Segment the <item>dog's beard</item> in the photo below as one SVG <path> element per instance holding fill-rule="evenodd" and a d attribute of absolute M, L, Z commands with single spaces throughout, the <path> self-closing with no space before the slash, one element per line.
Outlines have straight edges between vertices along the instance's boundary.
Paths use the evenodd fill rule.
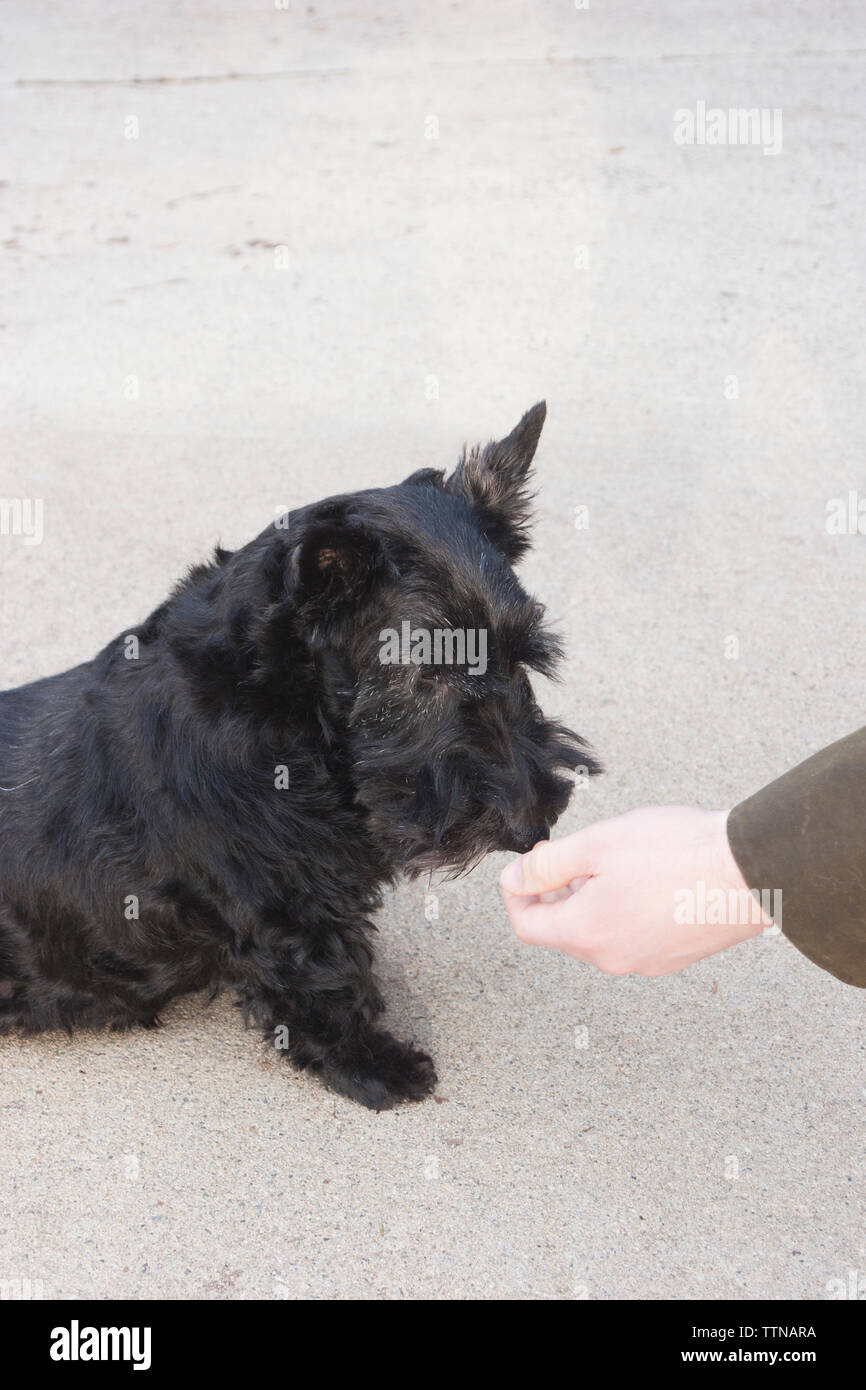
<path fill-rule="evenodd" d="M 474 869 L 490 852 L 515 850 L 513 824 L 515 809 L 501 767 L 481 767 L 466 754 L 436 765 L 424 765 L 410 774 L 394 769 L 390 777 L 380 763 L 377 775 L 367 777 L 357 785 L 357 800 L 368 811 L 368 830 L 377 845 L 383 849 L 392 871 L 413 879 L 432 872 L 454 879 Z M 540 773 L 544 795 L 537 800 L 536 818 L 549 830 L 566 808 L 571 795 L 573 783 L 554 769 L 576 766 L 577 750 L 569 750 L 567 763 L 561 758 Z"/>
<path fill-rule="evenodd" d="M 566 808 L 572 791 L 572 779 L 561 774 L 580 768 L 591 774 L 600 769 L 583 741 L 574 732 L 541 716 L 525 676 L 482 701 L 469 702 L 453 684 L 453 679 L 419 682 L 417 673 L 398 671 L 358 680 L 346 727 L 357 801 L 367 811 L 367 829 L 392 873 L 415 878 L 432 871 L 456 878 L 476 866 L 488 853 L 526 848 L 525 837 L 537 827 L 541 839 Z"/>

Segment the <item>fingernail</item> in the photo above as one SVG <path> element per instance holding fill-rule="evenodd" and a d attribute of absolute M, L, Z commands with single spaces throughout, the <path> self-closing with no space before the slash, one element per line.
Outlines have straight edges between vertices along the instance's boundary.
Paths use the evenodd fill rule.
<path fill-rule="evenodd" d="M 501 875 L 500 883 L 508 892 L 519 893 L 523 887 L 522 858 L 518 858 L 506 866 Z"/>

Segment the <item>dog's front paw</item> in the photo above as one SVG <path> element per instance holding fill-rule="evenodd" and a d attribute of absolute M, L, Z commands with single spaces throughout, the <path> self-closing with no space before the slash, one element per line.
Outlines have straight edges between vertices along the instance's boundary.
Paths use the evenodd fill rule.
<path fill-rule="evenodd" d="M 367 1035 L 350 1058 L 340 1058 L 339 1063 L 326 1066 L 323 1076 L 331 1088 L 371 1109 L 384 1110 L 404 1101 L 420 1101 L 433 1092 L 437 1079 L 432 1059 L 421 1050 L 400 1041 L 387 1032 L 378 1031 Z"/>

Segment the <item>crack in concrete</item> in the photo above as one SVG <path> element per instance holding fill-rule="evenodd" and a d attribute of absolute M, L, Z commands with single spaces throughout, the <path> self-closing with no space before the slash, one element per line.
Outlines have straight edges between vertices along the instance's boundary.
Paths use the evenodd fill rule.
<path fill-rule="evenodd" d="M 726 60 L 776 62 L 800 59 L 820 59 L 861 58 L 866 56 L 866 47 L 837 50 L 802 50 L 762 52 L 740 52 L 610 55 L 594 55 L 589 57 L 544 55 L 495 59 L 471 60 L 461 63 L 445 60 L 418 64 L 434 70 L 461 67 L 483 68 L 513 65 L 543 64 L 547 66 L 565 66 L 624 65 L 637 62 L 672 63 Z M 177 76 L 134 76 L 110 78 L 20 78 L 1 84 L 22 87 L 90 87 L 184 85 L 291 80 L 304 77 L 370 75 L 369 67 L 340 66 L 336 67 L 307 67 L 258 73 L 235 72 L 211 74 L 189 74 Z M 374 68 L 376 75 L 402 72 L 412 65 L 411 55 L 407 55 L 407 60 L 398 67 Z"/>

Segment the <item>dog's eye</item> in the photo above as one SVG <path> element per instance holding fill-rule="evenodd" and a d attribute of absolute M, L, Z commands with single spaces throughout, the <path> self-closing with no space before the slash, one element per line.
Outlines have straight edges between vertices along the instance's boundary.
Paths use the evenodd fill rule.
<path fill-rule="evenodd" d="M 415 688 L 429 697 L 435 697 L 441 699 L 445 698 L 452 693 L 451 687 L 448 676 L 439 668 L 420 668 L 415 681 Z"/>

